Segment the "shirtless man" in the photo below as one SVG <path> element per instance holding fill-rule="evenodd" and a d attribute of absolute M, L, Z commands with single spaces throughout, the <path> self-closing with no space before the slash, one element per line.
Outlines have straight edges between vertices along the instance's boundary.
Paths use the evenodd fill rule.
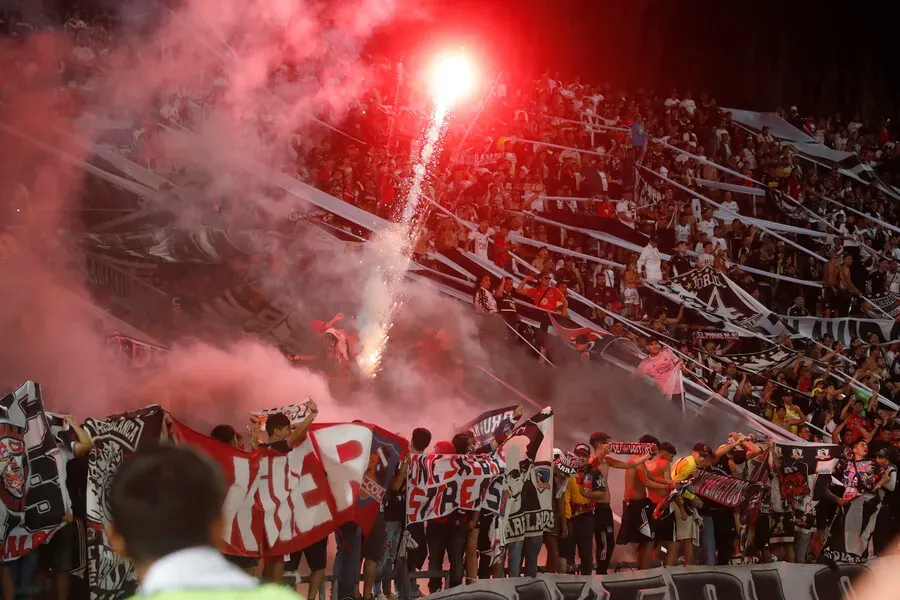
<path fill-rule="evenodd" d="M 831 254 L 830 259 L 826 264 L 824 269 L 823 288 L 823 318 L 829 318 L 837 316 L 838 300 L 838 288 L 841 266 L 840 251 L 835 251 Z"/>
<path fill-rule="evenodd" d="M 659 446 L 659 453 L 655 458 L 647 462 L 636 473 L 647 488 L 648 497 L 654 508 L 668 498 L 670 489 L 675 483 L 670 476 L 671 464 L 677 452 L 674 446 L 669 442 L 662 442 Z M 674 566 L 675 562 L 669 563 L 672 558 L 677 562 L 678 554 L 674 546 L 677 542 L 676 538 L 675 517 L 674 512 L 668 512 L 665 516 L 653 522 L 655 542 L 655 549 L 662 547 L 666 549 L 667 565 Z"/>
<path fill-rule="evenodd" d="M 646 476 L 646 470 L 643 464 L 648 460 L 647 456 L 631 458 L 623 464 L 627 470 L 625 476 L 625 489 L 623 505 L 622 522 L 616 542 L 618 545 L 637 544 L 637 557 L 638 569 L 645 569 L 649 567 L 654 546 L 654 535 L 652 514 L 655 506 L 647 496 L 647 487 L 659 487 L 668 490 L 667 486 L 650 481 Z M 644 434 L 638 441 L 642 443 L 652 443 L 659 447 L 659 440 L 650 434 Z"/>
<path fill-rule="evenodd" d="M 859 296 L 860 292 L 852 282 L 851 277 L 850 268 L 853 262 L 853 256 L 848 254 L 843 259 L 841 266 L 839 275 L 838 312 L 838 317 L 845 317 L 849 316 L 851 301 L 851 296 Z"/>

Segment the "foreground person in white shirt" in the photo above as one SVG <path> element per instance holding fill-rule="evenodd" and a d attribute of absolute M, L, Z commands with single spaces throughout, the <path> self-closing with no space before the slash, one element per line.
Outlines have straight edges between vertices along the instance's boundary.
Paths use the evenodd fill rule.
<path fill-rule="evenodd" d="M 298 600 L 301 596 L 282 586 L 262 583 L 227 561 L 215 546 L 222 540 L 223 526 L 221 511 L 224 499 L 224 486 L 217 466 L 191 449 L 181 446 L 162 445 L 137 454 L 120 468 L 109 493 L 109 509 L 112 522 L 105 527 L 112 549 L 134 562 L 140 586 L 135 598 L 152 597 L 158 600 Z"/>

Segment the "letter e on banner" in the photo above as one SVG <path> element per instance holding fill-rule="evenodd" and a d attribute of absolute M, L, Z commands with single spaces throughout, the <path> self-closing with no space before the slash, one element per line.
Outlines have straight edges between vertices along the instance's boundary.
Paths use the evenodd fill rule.
<path fill-rule="evenodd" d="M 328 474 L 328 482 L 339 512 L 355 507 L 359 488 L 369 462 L 372 437 L 371 429 L 362 425 L 352 424 L 338 424 L 319 427 L 313 430 L 313 438 L 325 470 Z"/>

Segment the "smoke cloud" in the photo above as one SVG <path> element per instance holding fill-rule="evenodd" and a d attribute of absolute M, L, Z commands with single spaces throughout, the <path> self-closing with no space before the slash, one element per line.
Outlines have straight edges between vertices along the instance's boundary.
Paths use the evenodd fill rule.
<path fill-rule="evenodd" d="M 98 122 L 135 117 L 140 124 L 170 117 L 171 129 L 154 135 L 153 143 L 177 168 L 165 183 L 157 176 L 132 207 L 153 217 L 132 222 L 136 232 L 210 227 L 239 228 L 251 214 L 280 231 L 263 235 L 267 253 L 250 266 L 263 301 L 284 311 L 291 327 L 308 331 L 308 322 L 345 313 L 344 327 L 353 331 L 368 277 L 379 258 L 358 244 L 336 241 L 301 223 L 286 231 L 281 225 L 294 210 L 309 215 L 311 207 L 232 164 L 237 153 L 277 170 L 292 160 L 293 145 L 327 147 L 329 131 L 318 121 L 337 122 L 361 101 L 374 74 L 362 55 L 369 34 L 409 8 L 397 0 L 359 0 L 333 3 L 289 0 L 190 0 L 177 9 L 124 10 L 125 26 L 107 45 L 109 52 L 79 65 L 85 35 L 40 34 L 0 49 L 0 164 L 3 207 L 17 250 L 0 265 L 0 282 L 6 294 L 0 310 L 0 382 L 9 389 L 28 378 L 42 383 L 49 408 L 95 418 L 157 402 L 200 431 L 225 421 L 241 427 L 249 410 L 294 403 L 310 396 L 318 402 L 323 420 L 365 419 L 405 435 L 416 425 L 432 428 L 436 440 L 449 437 L 453 428 L 488 407 L 521 402 L 527 411 L 551 404 L 557 412 L 557 446 L 570 447 L 598 428 L 627 441 L 649 430 L 685 449 L 701 438 L 713 443 L 733 428 L 709 417 L 681 426 L 678 413 L 656 391 L 613 368 L 545 367 L 521 350 L 497 341 L 469 311 L 424 284 L 404 284 L 383 370 L 376 380 L 365 386 L 348 377 L 326 378 L 286 360 L 271 329 L 253 336 L 189 315 L 174 329 L 151 327 L 146 330 L 174 348 L 162 370 L 138 373 L 112 363 L 105 347 L 111 319 L 95 308 L 87 281 L 92 273 L 84 256 L 83 234 L 92 224 L 83 208 L 109 208 L 96 175 L 86 173 L 79 162 L 91 158 L 91 144 L 111 141 Z M 153 278 L 129 285 L 146 292 L 140 300 L 116 307 L 152 323 L 155 310 L 171 307 L 151 291 Z M 192 97 L 189 119 L 171 119 L 183 96 Z M 480 366 L 525 392 L 527 399 L 478 372 Z M 190 120 L 189 133 L 179 129 L 177 120 Z"/>

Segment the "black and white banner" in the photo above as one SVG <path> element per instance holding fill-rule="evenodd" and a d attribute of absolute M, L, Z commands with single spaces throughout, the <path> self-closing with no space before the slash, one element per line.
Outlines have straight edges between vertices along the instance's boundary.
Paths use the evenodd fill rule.
<path fill-rule="evenodd" d="M 553 521 L 552 461 L 553 439 L 553 412 L 549 406 L 515 429 L 503 446 L 503 454 L 507 464 L 506 483 L 508 498 L 504 514 L 506 522 L 505 542 L 509 543 L 540 535 L 552 528 Z"/>
<path fill-rule="evenodd" d="M 110 547 L 103 528 L 110 520 L 107 494 L 112 480 L 120 467 L 129 456 L 140 449 L 159 443 L 163 425 L 164 412 L 161 407 L 154 405 L 137 411 L 109 417 L 104 420 L 87 419 L 83 427 L 94 440 L 94 446 L 89 455 L 87 487 L 88 563 L 88 582 L 91 600 L 116 600 L 133 595 L 137 588 L 137 580 L 132 563 L 114 553 Z"/>
<path fill-rule="evenodd" d="M 796 352 L 781 346 L 773 346 L 770 348 L 756 353 L 736 354 L 731 354 L 714 357 L 717 360 L 732 363 L 740 370 L 750 372 L 756 374 L 762 374 L 774 369 L 779 369 L 792 365 L 796 360 Z"/>
<path fill-rule="evenodd" d="M 637 207 L 640 208 L 648 207 L 654 205 L 662 200 L 663 196 L 657 189 L 650 185 L 646 178 L 639 175 L 639 183 L 640 189 L 637 200 Z"/>
<path fill-rule="evenodd" d="M 869 299 L 880 311 L 872 308 L 868 303 L 864 303 L 862 308 L 871 316 L 875 316 L 883 318 L 885 313 L 895 318 L 900 312 L 900 294 L 890 292 L 879 296 L 869 297 Z"/>
<path fill-rule="evenodd" d="M 885 320 L 846 318 L 787 317 L 783 317 L 788 326 L 798 331 L 801 335 L 817 340 L 828 334 L 832 336 L 834 340 L 848 346 L 854 338 L 861 338 L 864 343 L 868 343 L 868 337 L 874 333 L 879 339 L 879 343 L 900 339 L 900 322 Z"/>
<path fill-rule="evenodd" d="M 803 522 L 804 526 L 811 528 L 815 526 L 813 510 L 828 486 L 838 459 L 842 456 L 843 450 L 841 446 L 830 444 L 819 444 L 803 442 L 777 442 L 775 448 L 775 455 L 780 467 L 776 471 L 778 481 L 780 498 L 785 510 L 793 511 L 795 518 Z"/>
<path fill-rule="evenodd" d="M 475 447 L 480 448 L 490 445 L 494 442 L 500 440 L 508 434 L 515 425 L 517 420 L 516 413 L 521 410 L 521 406 L 516 405 L 486 411 L 456 430 L 460 433 L 471 432 L 475 440 Z"/>
<path fill-rule="evenodd" d="M 847 598 L 867 599 L 881 596 L 861 596 L 861 578 L 871 572 L 867 565 L 840 564 L 830 568 L 818 565 L 778 562 L 770 564 L 713 567 L 661 568 L 639 571 L 624 571 L 606 575 L 584 576 L 541 574 L 536 577 L 481 579 L 473 583 L 432 594 L 428 597 L 433 600 L 592 600 L 600 598 L 614 600 L 668 599 L 685 600 L 715 599 L 722 600 L 840 600 Z"/>
<path fill-rule="evenodd" d="M 65 457 L 53 434 L 44 409 L 39 385 L 28 380 L 13 392 L 0 399 L 0 474 L 2 481 L 0 488 L 0 545 L 0 563 L 15 560 L 29 553 L 50 538 L 63 523 L 65 515 L 70 512 L 71 506 L 64 479 Z"/>
<path fill-rule="evenodd" d="M 730 279 L 723 273 L 711 267 L 703 267 L 665 281 L 645 281 L 645 285 L 679 305 L 684 305 L 698 312 L 713 323 L 730 324 L 768 336 L 776 336 L 785 331 L 785 326 L 777 316 Z"/>

